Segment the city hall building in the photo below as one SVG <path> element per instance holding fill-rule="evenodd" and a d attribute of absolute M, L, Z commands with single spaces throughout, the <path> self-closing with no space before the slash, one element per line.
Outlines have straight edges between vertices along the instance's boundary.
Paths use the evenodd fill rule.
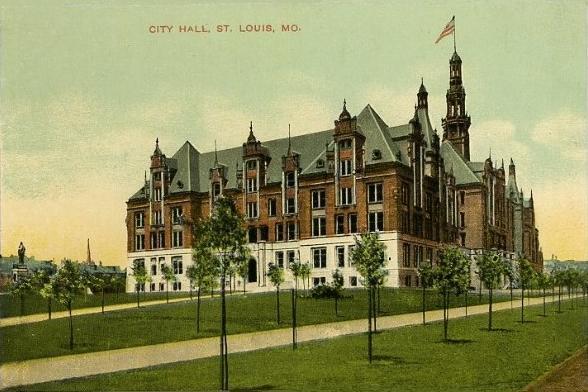
<path fill-rule="evenodd" d="M 441 135 L 431 126 L 428 110 L 427 90 L 422 82 L 418 91 L 414 113 L 406 125 L 389 126 L 369 104 L 359 114 L 351 116 L 345 103 L 331 130 L 267 141 L 257 140 L 252 123 L 242 146 L 202 154 L 188 141 L 170 157 L 166 156 L 157 142 L 143 186 L 127 201 L 127 222 L 128 267 L 141 262 L 153 279 L 144 291 L 164 291 L 165 285 L 161 271 L 163 263 L 171 266 L 177 278 L 170 288 L 177 291 L 189 291 L 186 269 L 192 263 L 193 225 L 200 219 L 209 217 L 215 198 L 228 196 L 234 199 L 245 220 L 251 254 L 246 282 L 238 281 L 237 287 L 253 291 L 272 290 L 266 275 L 269 263 L 273 262 L 286 270 L 286 287 L 294 283 L 287 267 L 294 261 L 309 262 L 312 268 L 311 284 L 329 283 L 336 268 L 343 272 L 346 288 L 361 285 L 358 273 L 351 264 L 350 255 L 356 233 L 377 232 L 386 249 L 387 287 L 419 287 L 417 268 L 422 261 L 436 262 L 438 248 L 447 245 L 459 246 L 472 257 L 485 249 L 497 249 L 507 258 L 526 257 L 538 271 L 543 263 L 535 220 L 533 195 L 526 199 L 517 185 L 515 164 L 511 158 L 507 174 L 502 161 L 499 166 L 489 158 L 481 162 L 470 161 L 469 118 L 466 109 L 466 96 L 462 81 L 462 61 L 456 52 L 449 61 L 450 75 L 446 116 L 442 121 L 443 131 Z M 129 273 L 127 283 L 127 291 L 135 291 L 135 282 Z"/>

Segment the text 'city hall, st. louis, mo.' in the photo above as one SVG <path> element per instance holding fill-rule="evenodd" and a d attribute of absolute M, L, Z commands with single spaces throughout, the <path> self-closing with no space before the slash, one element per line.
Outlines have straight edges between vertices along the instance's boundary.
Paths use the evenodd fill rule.
<path fill-rule="evenodd" d="M 442 121 L 442 140 L 429 120 L 427 90 L 421 82 L 414 114 L 407 124 L 389 126 L 369 104 L 356 116 L 350 115 L 345 104 L 331 130 L 267 141 L 258 141 L 251 124 L 244 144 L 230 149 L 201 153 L 188 141 L 171 157 L 166 157 L 157 141 L 143 186 L 127 201 L 128 267 L 142 263 L 152 278 L 143 291 L 165 291 L 165 283 L 161 271 L 162 264 L 170 265 L 176 275 L 173 291 L 188 291 L 190 283 L 184 272 L 192 262 L 193 226 L 199 219 L 208 217 L 215 199 L 222 195 L 232 197 L 245 218 L 251 255 L 246 282 L 237 277 L 236 286 L 249 291 L 273 290 L 266 278 L 269 262 L 275 263 L 286 270 L 286 287 L 294 283 L 287 267 L 294 261 L 310 262 L 312 285 L 327 284 L 336 268 L 343 274 L 346 287 L 360 286 L 359 275 L 351 264 L 350 254 L 358 232 L 377 232 L 386 249 L 387 287 L 419 287 L 417 268 L 421 262 L 436 262 L 437 250 L 446 245 L 459 246 L 472 257 L 484 250 L 495 249 L 508 259 L 527 258 L 538 271 L 543 263 L 536 226 L 532 192 L 527 199 L 517 185 L 515 164 L 511 158 L 507 170 L 502 162 L 493 162 L 491 156 L 480 162 L 470 160 L 469 129 L 471 121 L 466 109 L 466 96 L 462 81 L 462 60 L 455 51 L 449 62 L 450 73 L 446 116 Z M 136 283 L 129 273 L 126 290 L 134 292 Z M 247 131 L 244 125 L 243 140 Z"/>

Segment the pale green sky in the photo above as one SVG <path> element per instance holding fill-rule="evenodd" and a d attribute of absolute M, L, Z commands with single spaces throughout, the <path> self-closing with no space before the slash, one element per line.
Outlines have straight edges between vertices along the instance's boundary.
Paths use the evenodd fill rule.
<path fill-rule="evenodd" d="M 91 237 L 95 257 L 111 265 L 125 262 L 125 200 L 140 186 L 156 136 L 166 154 L 171 155 L 188 139 L 201 151 L 211 150 L 215 137 L 220 148 L 238 145 L 247 137 L 249 119 L 254 121 L 257 136 L 263 140 L 285 136 L 290 122 L 294 134 L 330 129 L 345 97 L 355 115 L 369 102 L 391 126 L 410 119 L 421 75 L 429 91 L 432 122 L 440 130 L 452 43 L 450 36 L 434 46 L 433 41 L 455 13 L 458 51 L 462 59 L 468 111 L 472 117 L 471 140 L 474 159 L 484 160 L 492 143 L 493 157 L 516 158 L 519 184 L 528 192 L 533 187 L 541 240 L 547 258 L 554 252 L 562 258 L 588 258 L 587 162 L 586 157 L 586 6 L 584 1 L 506 1 L 410 2 L 391 1 L 253 2 L 93 2 L 87 1 L 43 2 L 3 1 L 0 10 L 0 83 L 2 162 L 1 254 L 15 253 L 19 240 L 24 240 L 30 252 L 40 258 L 84 257 L 86 238 Z M 302 29 L 296 33 L 239 33 L 239 24 L 272 24 L 277 30 L 282 23 L 297 23 Z M 231 33 L 177 33 L 178 25 L 231 24 Z M 149 34 L 149 25 L 173 25 L 175 32 L 164 34 Z"/>

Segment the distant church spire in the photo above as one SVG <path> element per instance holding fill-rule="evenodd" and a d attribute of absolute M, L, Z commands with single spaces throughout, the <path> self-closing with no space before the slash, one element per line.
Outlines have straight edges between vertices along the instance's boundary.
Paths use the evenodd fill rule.
<path fill-rule="evenodd" d="M 89 237 L 87 240 L 87 261 L 86 259 L 87 264 L 91 264 L 92 262 L 90 247 Z"/>

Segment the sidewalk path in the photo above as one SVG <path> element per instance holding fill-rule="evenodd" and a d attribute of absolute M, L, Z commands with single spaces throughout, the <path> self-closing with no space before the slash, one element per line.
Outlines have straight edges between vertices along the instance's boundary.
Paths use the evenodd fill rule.
<path fill-rule="evenodd" d="M 217 356 L 219 348 L 218 337 L 211 337 L 177 342 L 64 356 L 45 358 L 9 363 L 0 366 L 0 389 L 5 388 L 65 379 L 74 378 L 141 368 L 177 362 Z M 291 344 L 292 332 L 290 328 L 232 335 L 228 336 L 229 353 L 237 353 L 287 345 Z M 320 340 L 346 335 L 364 333 L 367 329 L 367 323 L 365 319 L 354 320 L 298 327 L 298 342 L 306 342 Z M 411 325 L 418 325 L 422 323 L 422 312 L 382 317 L 378 318 L 378 330 L 386 330 Z M 488 310 L 488 305 L 468 306 L 468 315 L 485 314 Z M 426 311 L 427 322 L 442 320 L 443 310 Z M 450 319 L 465 317 L 465 307 L 449 309 Z M 511 309 L 511 302 L 494 303 L 493 310 Z M 542 298 L 531 298 L 530 305 L 542 304 Z M 514 308 L 520 307 L 520 301 L 514 301 Z M 549 297 L 546 302 L 552 302 Z"/>
<path fill-rule="evenodd" d="M 46 313 L 38 313 L 29 315 L 3 318 L 0 318 L 0 327 L 11 326 L 39 322 L 48 320 L 48 314 Z M 105 305 L 104 310 L 106 312 L 137 308 L 136 302 L 125 303 L 112 305 Z M 75 309 L 72 310 L 72 315 L 76 316 L 101 313 L 103 308 L 99 307 L 90 307 Z M 165 304 L 167 300 L 163 299 L 162 300 L 142 301 L 140 302 L 141 307 L 163 304 Z M 52 319 L 64 318 L 69 316 L 67 311 L 52 312 Z M 183 297 L 179 298 L 172 298 L 168 301 L 171 303 L 190 301 L 190 297 Z M 200 298 L 210 298 L 210 295 L 203 296 Z"/>

